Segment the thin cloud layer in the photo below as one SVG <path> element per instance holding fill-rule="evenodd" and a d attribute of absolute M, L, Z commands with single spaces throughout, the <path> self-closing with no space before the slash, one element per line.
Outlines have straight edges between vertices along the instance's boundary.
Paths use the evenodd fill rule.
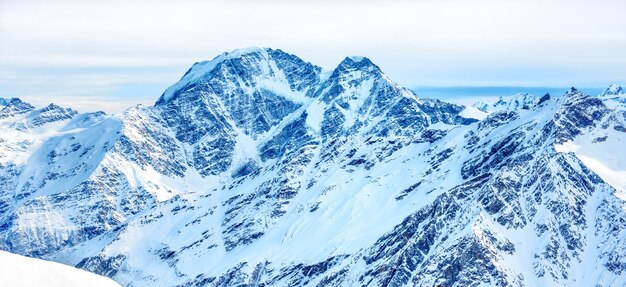
<path fill-rule="evenodd" d="M 611 82 L 626 81 L 626 23 L 623 16 L 626 2 L 609 0 L 603 1 L 486 1 L 318 1 L 17 1 L 0 1 L 0 86 L 4 91 L 3 96 L 38 95 L 42 97 L 57 95 L 71 96 L 78 95 L 118 98 L 124 85 L 130 81 L 139 97 L 152 97 L 155 101 L 161 93 L 154 93 L 154 87 L 162 88 L 174 83 L 193 62 L 212 58 L 222 52 L 249 46 L 262 46 L 280 48 L 331 70 L 345 55 L 364 55 L 369 57 L 393 79 L 406 86 L 569 86 L 603 86 Z M 99 77 L 117 79 L 122 71 L 136 71 L 126 81 L 112 80 L 109 90 L 83 76 L 95 74 Z M 56 76 L 42 81 L 41 71 L 54 70 Z M 75 84 L 84 91 L 62 89 Z"/>

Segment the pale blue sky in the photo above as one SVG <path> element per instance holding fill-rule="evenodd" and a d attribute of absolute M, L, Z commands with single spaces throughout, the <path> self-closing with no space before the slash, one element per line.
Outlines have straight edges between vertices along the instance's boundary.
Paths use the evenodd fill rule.
<path fill-rule="evenodd" d="M 165 88 L 177 81 L 193 62 L 212 58 L 225 51 L 252 46 L 279 48 L 330 70 L 347 55 L 364 55 L 380 66 L 392 79 L 407 87 L 466 86 L 604 87 L 613 82 L 626 82 L 626 0 L 594 0 L 513 1 L 495 0 L 464 1 L 456 0 L 385 1 L 146 1 L 0 0 L 0 98 L 17 96 L 39 105 L 52 101 L 85 111 L 100 109 L 115 113 L 137 102 L 152 104 Z"/>

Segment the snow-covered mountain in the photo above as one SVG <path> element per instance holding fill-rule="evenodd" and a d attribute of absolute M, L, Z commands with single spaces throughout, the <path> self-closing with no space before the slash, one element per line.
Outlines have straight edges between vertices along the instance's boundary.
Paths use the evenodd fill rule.
<path fill-rule="evenodd" d="M 197 63 L 151 107 L 136 106 L 119 115 L 81 114 L 53 105 L 40 110 L 16 99 L 0 111 L 0 228 L 0 249 L 64 263 L 110 277 L 125 286 L 578 286 L 622 286 L 626 284 L 626 183 L 626 155 L 620 145 L 626 141 L 626 112 L 600 98 L 587 96 L 573 88 L 560 98 L 519 95 L 486 112 L 436 100 L 422 99 L 394 82 L 366 57 L 347 57 L 330 72 L 280 50 L 251 48 L 218 55 L 214 60 Z"/>
<path fill-rule="evenodd" d="M 108 278 L 102 277 L 85 271 L 61 264 L 53 262 L 48 262 L 43 260 L 25 257 L 2 251 L 0 251 L 0 276 L 3 286 L 20 287 L 47 286 L 45 287 L 80 287 L 84 286 L 99 287 L 118 287 L 121 286 Z"/>
<path fill-rule="evenodd" d="M 623 95 L 625 94 L 622 87 L 618 84 L 612 84 L 602 92 L 599 96 L 599 97 L 606 98 L 611 98 L 617 96 Z"/>
<path fill-rule="evenodd" d="M 608 88 L 603 91 L 598 97 L 604 100 L 606 104 L 614 108 L 621 109 L 626 109 L 626 94 L 623 89 L 619 84 L 611 84 Z"/>
<path fill-rule="evenodd" d="M 519 93 L 512 96 L 503 96 L 493 103 L 491 102 L 479 101 L 472 105 L 475 109 L 476 108 L 481 111 L 486 112 L 502 111 L 524 109 L 529 109 L 539 103 L 543 99 L 545 102 L 551 95 L 547 94 L 540 98 L 540 97 L 526 93 Z"/>

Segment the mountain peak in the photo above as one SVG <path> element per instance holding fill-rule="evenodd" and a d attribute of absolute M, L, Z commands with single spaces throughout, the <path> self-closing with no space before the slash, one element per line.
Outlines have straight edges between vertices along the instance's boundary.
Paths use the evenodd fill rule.
<path fill-rule="evenodd" d="M 551 95 L 548 93 L 545 94 L 545 95 L 540 98 L 536 105 L 537 106 L 538 106 L 547 101 L 551 99 Z"/>
<path fill-rule="evenodd" d="M 173 94 L 186 86 L 199 80 L 204 77 L 225 61 L 241 58 L 250 55 L 259 55 L 260 58 L 267 59 L 269 58 L 267 48 L 253 47 L 248 47 L 250 48 L 237 49 L 230 52 L 225 52 L 212 59 L 212 60 L 196 62 L 192 66 L 177 83 L 169 87 L 163 94 L 157 103 L 162 102 L 167 102 L 175 95 Z"/>
<path fill-rule="evenodd" d="M 251 47 L 236 49 L 230 52 L 226 53 L 228 55 L 232 58 L 237 57 L 241 57 L 242 55 L 253 54 L 261 54 L 266 53 L 271 49 L 262 47 L 253 46 Z"/>
<path fill-rule="evenodd" d="M 338 65 L 337 70 L 342 71 L 355 71 L 353 70 L 369 71 L 371 72 L 376 71 L 380 72 L 380 68 L 373 63 L 369 58 L 361 56 L 348 56 Z"/>
<path fill-rule="evenodd" d="M 55 112 L 69 113 L 73 115 L 77 114 L 78 112 L 71 108 L 65 108 L 54 103 L 50 103 L 50 104 L 40 110 L 40 113 L 47 112 Z"/>
<path fill-rule="evenodd" d="M 369 58 L 362 56 L 358 56 L 355 55 L 351 56 L 347 56 L 346 58 L 351 60 L 355 62 L 359 62 L 365 60 L 372 62 L 368 59 Z"/>
<path fill-rule="evenodd" d="M 607 97 L 616 96 L 624 94 L 624 91 L 621 85 L 614 83 L 613 83 L 600 94 L 599 97 Z"/>
<path fill-rule="evenodd" d="M 301 92 L 308 87 L 297 79 L 297 75 L 306 77 L 306 82 L 315 82 L 319 80 L 318 75 L 322 69 L 295 56 L 278 49 L 251 47 L 223 53 L 208 61 L 196 62 L 183 76 L 179 81 L 166 90 L 156 104 L 160 105 L 168 102 L 178 94 L 182 93 L 207 80 L 220 78 L 225 81 L 235 81 L 235 78 L 240 78 L 244 86 L 252 87 L 260 82 L 289 83 L 289 89 Z M 230 79 L 224 79 L 224 72 L 230 75 Z M 230 70 L 226 72 L 221 69 Z"/>
<path fill-rule="evenodd" d="M 46 106 L 46 107 L 42 109 L 45 110 L 49 110 L 62 109 L 62 107 L 54 103 L 50 103 L 50 104 Z"/>
<path fill-rule="evenodd" d="M 582 92 L 575 88 L 576 87 L 571 87 L 564 95 L 565 98 L 573 97 L 574 96 L 578 96 L 582 95 Z"/>
<path fill-rule="evenodd" d="M 17 98 L 11 98 L 5 107 L 4 106 L 0 112 L 0 119 L 1 119 L 28 112 L 34 110 L 34 106 L 22 101 L 21 99 Z"/>
<path fill-rule="evenodd" d="M 15 97 L 10 99 L 9 98 L 9 102 L 8 100 L 7 106 L 10 105 L 18 105 L 27 104 L 27 103 L 18 98 Z"/>

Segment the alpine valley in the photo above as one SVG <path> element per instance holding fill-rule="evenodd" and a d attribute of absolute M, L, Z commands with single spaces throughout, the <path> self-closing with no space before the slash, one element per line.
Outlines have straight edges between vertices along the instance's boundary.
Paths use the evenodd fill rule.
<path fill-rule="evenodd" d="M 420 97 L 392 81 L 366 57 L 346 57 L 333 71 L 326 71 L 291 54 L 269 48 L 249 48 L 222 54 L 210 61 L 196 63 L 151 106 L 135 106 L 118 115 L 79 112 L 52 104 L 40 109 L 16 98 L 0 101 L 0 250 L 70 265 L 108 277 L 126 286 L 626 286 L 626 94 L 615 84 L 598 96 L 588 96 L 573 88 L 557 96 L 519 95 L 469 107 Z"/>

